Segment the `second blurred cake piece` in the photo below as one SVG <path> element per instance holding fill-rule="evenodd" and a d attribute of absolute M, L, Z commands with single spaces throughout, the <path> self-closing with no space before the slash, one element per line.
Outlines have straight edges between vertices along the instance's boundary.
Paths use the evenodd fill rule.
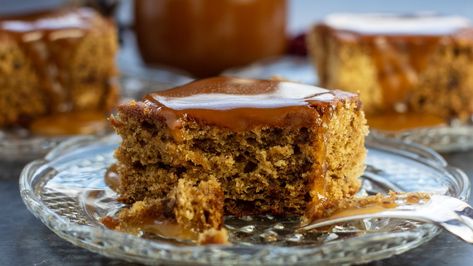
<path fill-rule="evenodd" d="M 68 8 L 10 17 L 4 17 L 0 19 L 0 127 L 21 125 L 28 126 L 39 118 L 46 116 L 75 112 L 93 112 L 102 113 L 105 119 L 105 113 L 111 109 L 118 100 L 118 91 L 115 78 L 117 73 L 115 66 L 115 55 L 117 48 L 116 32 L 113 23 L 102 17 L 92 9 L 84 8 Z"/>
<path fill-rule="evenodd" d="M 404 114 L 414 113 L 438 117 L 437 121 L 452 118 L 468 119 L 473 112 L 473 39 L 473 27 L 467 19 L 456 16 L 439 16 L 428 14 L 402 16 L 390 14 L 335 14 L 329 16 L 310 31 L 308 38 L 309 51 L 316 66 L 321 86 L 359 92 L 368 117 L 381 114 L 393 114 L 397 113 Z"/>

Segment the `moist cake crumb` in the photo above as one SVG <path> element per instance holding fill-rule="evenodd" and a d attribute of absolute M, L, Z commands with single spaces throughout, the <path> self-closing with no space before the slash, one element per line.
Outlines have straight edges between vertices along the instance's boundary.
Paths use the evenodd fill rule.
<path fill-rule="evenodd" d="M 366 153 L 364 138 L 367 133 L 366 121 L 357 95 L 341 91 L 333 91 L 307 85 L 282 81 L 253 80 L 224 77 L 216 77 L 190 83 L 170 90 L 148 94 L 143 101 L 132 101 L 118 107 L 118 113 L 110 118 L 112 125 L 123 140 L 115 153 L 120 181 L 117 191 L 120 201 L 130 205 L 119 216 L 120 224 L 138 223 L 146 217 L 171 220 L 183 227 L 201 234 L 202 243 L 213 242 L 209 239 L 223 239 L 223 215 L 243 216 L 248 215 L 302 216 L 319 217 L 342 199 L 351 197 L 359 190 L 360 182 L 358 178 L 363 172 Z"/>

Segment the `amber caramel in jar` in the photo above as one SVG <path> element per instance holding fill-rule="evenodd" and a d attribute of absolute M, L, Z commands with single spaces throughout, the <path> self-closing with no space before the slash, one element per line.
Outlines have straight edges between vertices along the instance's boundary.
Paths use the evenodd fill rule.
<path fill-rule="evenodd" d="M 198 77 L 215 75 L 228 68 L 247 64 L 256 60 L 281 54 L 285 50 L 286 38 L 286 0 L 144 0 L 135 0 L 135 29 L 140 52 L 145 62 L 149 64 L 163 64 L 183 69 Z"/>

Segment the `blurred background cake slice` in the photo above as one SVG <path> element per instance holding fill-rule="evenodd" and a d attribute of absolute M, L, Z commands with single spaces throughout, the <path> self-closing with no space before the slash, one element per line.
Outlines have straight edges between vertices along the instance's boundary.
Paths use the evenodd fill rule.
<path fill-rule="evenodd" d="M 442 119 L 459 118 L 466 121 L 473 112 L 473 41 L 473 27 L 468 19 L 456 16 L 441 16 L 429 14 L 406 15 L 380 14 L 332 14 L 310 30 L 308 37 L 308 47 L 313 61 L 316 66 L 321 86 L 359 92 L 368 118 L 382 114 L 409 114 L 416 113 L 425 116 L 434 116 Z"/>
<path fill-rule="evenodd" d="M 112 22 L 104 18 L 92 9 L 71 7 L 11 16 L 3 16 L 0 20 L 0 127 L 16 125 L 28 125 L 37 118 L 60 113 L 81 112 L 100 112 L 104 114 L 112 108 L 118 99 L 118 90 L 115 78 L 117 74 L 115 63 L 115 56 L 118 46 L 115 26 Z"/>

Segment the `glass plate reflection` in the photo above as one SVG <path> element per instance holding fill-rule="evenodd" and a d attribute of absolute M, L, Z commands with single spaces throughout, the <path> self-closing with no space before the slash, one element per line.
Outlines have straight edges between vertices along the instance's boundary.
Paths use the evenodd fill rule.
<path fill-rule="evenodd" d="M 50 152 L 44 159 L 32 162 L 23 170 L 20 180 L 21 195 L 29 210 L 59 236 L 76 245 L 109 257 L 150 264 L 172 263 L 197 264 L 256 264 L 275 265 L 360 263 L 384 258 L 407 251 L 429 240 L 439 233 L 440 229 L 435 225 L 396 219 L 373 219 L 338 225 L 325 231 L 312 231 L 302 234 L 293 231 L 298 221 L 269 216 L 257 217 L 226 217 L 225 224 L 230 233 L 231 245 L 198 246 L 157 237 L 149 238 L 139 237 L 110 230 L 101 225 L 100 218 L 115 213 L 122 205 L 115 200 L 116 194 L 104 184 L 103 177 L 107 167 L 114 162 L 113 153 L 119 142 L 119 138 L 114 135 L 102 138 L 86 137 L 72 139 L 61 144 Z M 423 191 L 454 196 L 465 200 L 469 197 L 470 185 L 467 177 L 459 170 L 448 166 L 439 155 L 420 146 L 372 136 L 367 139 L 368 154 L 361 195 L 392 191 Z"/>

